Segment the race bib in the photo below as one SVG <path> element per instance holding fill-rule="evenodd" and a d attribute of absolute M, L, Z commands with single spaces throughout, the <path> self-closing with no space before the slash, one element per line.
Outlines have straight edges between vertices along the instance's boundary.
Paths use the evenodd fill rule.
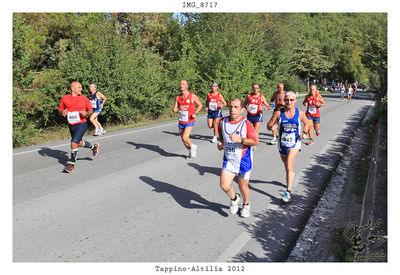
<path fill-rule="evenodd" d="M 67 117 L 68 122 L 71 124 L 77 123 L 81 121 L 79 112 L 77 111 L 73 112 L 68 112 Z"/>
<path fill-rule="evenodd" d="M 184 122 L 188 122 L 189 121 L 188 112 L 189 111 L 184 111 L 180 110 L 179 113 L 179 120 Z"/>
<path fill-rule="evenodd" d="M 317 112 L 317 108 L 314 106 L 309 106 L 308 109 L 309 114 L 316 114 Z"/>
<path fill-rule="evenodd" d="M 96 109 L 97 107 L 97 100 L 95 99 L 91 100 L 90 101 L 91 105 L 93 109 Z"/>
<path fill-rule="evenodd" d="M 232 159 L 236 159 L 236 147 L 235 143 L 234 143 L 229 142 L 224 145 L 224 150 L 226 159 L 230 160 Z"/>
<path fill-rule="evenodd" d="M 283 132 L 281 136 L 281 145 L 285 147 L 291 147 L 295 145 L 296 141 L 295 133 L 287 133 Z"/>
<path fill-rule="evenodd" d="M 257 114 L 258 109 L 258 105 L 254 104 L 249 104 L 249 113 L 252 114 Z"/>
<path fill-rule="evenodd" d="M 210 102 L 209 105 L 209 109 L 212 111 L 217 111 L 218 107 L 218 104 L 215 102 Z"/>

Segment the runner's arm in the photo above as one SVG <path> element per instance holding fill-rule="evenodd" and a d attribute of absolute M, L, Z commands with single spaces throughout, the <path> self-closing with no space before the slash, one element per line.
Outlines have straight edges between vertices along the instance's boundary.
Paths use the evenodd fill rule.
<path fill-rule="evenodd" d="M 175 114 L 178 110 L 178 97 L 176 97 L 173 109 L 172 110 Z"/>
<path fill-rule="evenodd" d="M 204 110 L 207 111 L 208 111 L 209 107 L 208 109 L 209 104 L 209 100 L 208 95 L 205 102 Z"/>
<path fill-rule="evenodd" d="M 65 108 L 65 105 L 63 99 L 62 99 L 59 106 L 59 113 L 65 117 L 68 113 L 67 108 Z"/>
<path fill-rule="evenodd" d="M 270 106 L 265 97 L 262 95 L 261 99 L 263 104 L 264 104 L 264 109 L 266 110 L 270 110 L 271 107 Z"/>
<path fill-rule="evenodd" d="M 308 95 L 307 97 L 306 95 L 302 103 L 304 106 L 307 106 L 308 99 Z"/>
<path fill-rule="evenodd" d="M 270 102 L 272 102 L 276 103 L 275 100 L 277 92 L 276 93 L 275 91 L 271 97 Z"/>
<path fill-rule="evenodd" d="M 273 115 L 267 124 L 267 128 L 268 130 L 272 130 L 274 125 L 276 125 L 279 117 L 281 115 L 281 111 L 279 110 L 277 110 Z"/>
<path fill-rule="evenodd" d="M 218 127 L 219 141 L 217 144 L 218 151 L 219 149 L 220 151 L 224 149 L 224 142 L 222 133 L 222 129 L 221 125 L 222 119 L 220 119 L 218 123 Z"/>
<path fill-rule="evenodd" d="M 325 106 L 325 102 L 321 95 L 319 95 L 320 106 L 318 107 L 322 107 Z"/>
<path fill-rule="evenodd" d="M 302 138 L 306 138 L 307 136 L 307 135 L 309 128 L 310 123 L 309 123 L 308 119 L 303 111 L 299 110 L 299 112 L 300 118 L 303 124 L 303 130 L 302 135 L 301 133 Z"/>
<path fill-rule="evenodd" d="M 102 100 L 102 104 L 100 104 L 100 108 L 103 109 L 104 105 L 104 104 L 107 100 L 107 97 L 103 94 L 99 92 L 98 93 L 99 96 Z"/>
<path fill-rule="evenodd" d="M 192 100 L 193 98 L 193 102 L 197 105 L 198 105 L 198 106 L 194 114 L 192 115 L 197 115 L 201 110 L 203 107 L 203 105 L 196 95 L 193 95 Z"/>
<path fill-rule="evenodd" d="M 227 106 L 227 103 L 224 98 L 222 94 L 221 93 L 219 94 L 221 103 L 222 103 L 221 108 Z"/>

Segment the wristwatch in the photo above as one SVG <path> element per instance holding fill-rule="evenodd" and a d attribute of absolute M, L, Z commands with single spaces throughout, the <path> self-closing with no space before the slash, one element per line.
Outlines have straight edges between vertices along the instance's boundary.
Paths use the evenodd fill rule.
<path fill-rule="evenodd" d="M 242 145 L 245 141 L 245 138 L 241 138 L 241 143 Z"/>

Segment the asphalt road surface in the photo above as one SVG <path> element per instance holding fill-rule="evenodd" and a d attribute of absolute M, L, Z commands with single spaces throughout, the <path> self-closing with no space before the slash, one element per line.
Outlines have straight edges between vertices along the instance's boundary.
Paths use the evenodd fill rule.
<path fill-rule="evenodd" d="M 219 188 L 219 177 L 223 154 L 212 141 L 212 131 L 206 127 L 206 116 L 199 116 L 191 137 L 198 146 L 197 159 L 189 161 L 185 159 L 187 151 L 179 138 L 177 120 L 109 133 L 100 137 L 87 136 L 85 140 L 102 143 L 98 157 L 93 157 L 89 149 L 80 149 L 75 170 L 70 174 L 62 173 L 63 168 L 70 156 L 69 141 L 61 141 L 13 150 L 13 260 L 17 262 L 251 262 L 285 261 L 330 176 L 354 130 L 374 100 L 371 94 L 358 92 L 357 96 L 349 103 L 341 102 L 338 92 L 323 96 L 327 105 L 321 109 L 321 135 L 314 138 L 314 145 L 308 147 L 304 142 L 295 164 L 296 184 L 290 205 L 281 205 L 280 198 L 285 189 L 285 172 L 276 145 L 266 145 L 273 135 L 266 128 L 266 123 L 273 111 L 264 112 L 264 120 L 260 129 L 260 144 L 254 154 L 254 164 L 250 182 L 251 216 L 246 219 L 229 214 L 229 197 Z M 298 98 L 297 107 L 305 110 L 301 103 L 304 98 Z M 235 192 L 239 192 L 238 185 L 234 183 Z"/>

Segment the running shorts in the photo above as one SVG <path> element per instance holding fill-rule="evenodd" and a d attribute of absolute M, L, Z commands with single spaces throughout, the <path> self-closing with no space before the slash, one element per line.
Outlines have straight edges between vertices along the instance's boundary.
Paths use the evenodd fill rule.
<path fill-rule="evenodd" d="M 71 136 L 71 142 L 78 144 L 81 142 L 84 135 L 87 129 L 87 122 L 82 122 L 84 123 L 73 124 L 75 125 L 69 125 L 69 128 Z"/>
<path fill-rule="evenodd" d="M 207 118 L 210 119 L 218 118 L 222 117 L 222 111 L 220 110 L 214 111 L 208 110 L 208 113 Z"/>
<path fill-rule="evenodd" d="M 256 115 L 249 115 L 248 113 L 247 118 L 247 120 L 251 122 L 253 124 L 257 122 L 263 122 L 263 113 L 260 113 Z"/>
<path fill-rule="evenodd" d="M 299 149 L 300 152 L 301 150 L 301 140 L 299 140 L 295 143 L 296 144 L 290 147 L 281 146 L 279 141 L 277 144 L 278 144 L 278 148 L 280 155 L 285 156 L 289 155 L 288 154 L 288 150 L 295 148 L 293 149 Z"/>
<path fill-rule="evenodd" d="M 180 123 L 178 123 L 178 128 L 181 130 L 185 129 L 186 127 L 190 127 L 194 126 L 195 122 L 191 122 L 191 123 L 184 124 Z"/>
<path fill-rule="evenodd" d="M 319 124 L 320 122 L 320 117 L 308 116 L 307 114 L 307 118 L 310 120 L 314 120 L 312 121 L 316 124 Z"/>

